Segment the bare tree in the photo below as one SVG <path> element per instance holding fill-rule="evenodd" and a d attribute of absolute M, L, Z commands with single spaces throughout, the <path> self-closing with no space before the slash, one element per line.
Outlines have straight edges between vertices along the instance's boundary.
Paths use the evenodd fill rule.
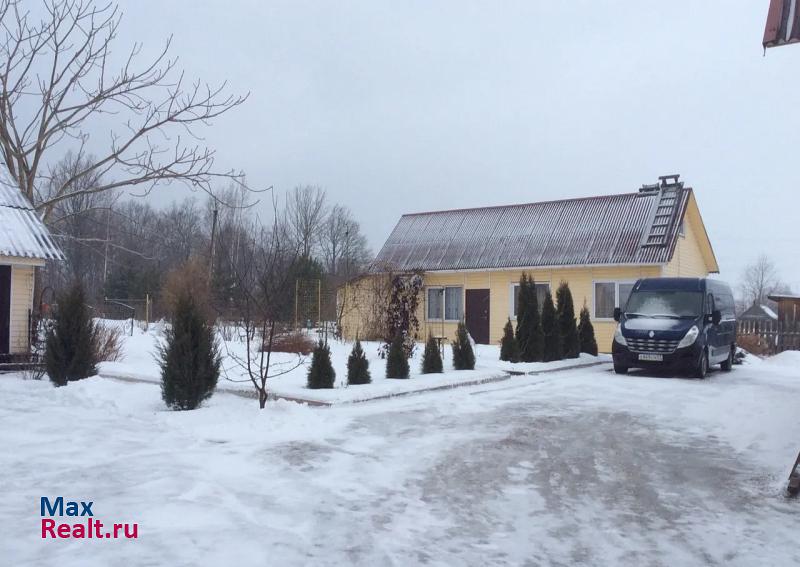
<path fill-rule="evenodd" d="M 174 202 L 157 216 L 156 233 L 160 249 L 158 255 L 159 261 L 173 268 L 184 264 L 192 257 L 197 255 L 201 252 L 205 252 L 205 236 L 202 232 L 202 212 L 193 198 L 188 198 L 179 203 Z"/>
<path fill-rule="evenodd" d="M 327 211 L 326 202 L 326 192 L 318 186 L 299 186 L 294 188 L 287 199 L 286 216 L 292 238 L 299 248 L 301 257 L 310 258 L 315 244 L 322 230 Z"/>
<path fill-rule="evenodd" d="M 177 60 L 169 55 L 171 37 L 153 60 L 140 61 L 141 45 L 135 43 L 119 69 L 113 69 L 109 59 L 122 15 L 117 4 L 98 6 L 91 0 L 42 0 L 42 17 L 33 16 L 21 0 L 0 0 L 0 157 L 16 185 L 32 202 L 48 222 L 57 204 L 73 197 L 127 187 L 140 187 L 145 194 L 160 183 L 183 182 L 210 192 L 212 179 L 219 177 L 241 180 L 241 175 L 214 169 L 214 151 L 198 144 L 196 129 L 244 102 L 248 96 L 226 95 L 227 84 L 216 86 L 188 81 L 176 66 Z M 65 146 L 74 149 L 80 168 L 58 183 L 47 183 L 46 164 L 51 155 L 65 153 Z M 97 122 L 117 118 L 119 127 L 110 129 L 110 146 L 103 154 L 91 157 L 86 150 L 90 130 L 97 131 Z M 83 178 L 102 179 L 102 183 L 82 183 Z"/>
<path fill-rule="evenodd" d="M 742 303 L 741 307 L 747 308 L 754 304 L 770 303 L 767 295 L 781 291 L 790 291 L 789 286 L 781 281 L 774 261 L 765 254 L 760 254 L 756 260 L 745 268 L 740 284 Z"/>
<path fill-rule="evenodd" d="M 268 227 L 254 225 L 249 232 L 248 242 L 238 242 L 239 250 L 237 256 L 226 252 L 232 244 L 221 238 L 220 243 L 221 257 L 237 261 L 229 266 L 238 293 L 230 295 L 231 311 L 236 317 L 235 323 L 240 339 L 245 345 L 244 354 L 224 343 L 228 356 L 252 384 L 258 397 L 260 408 L 264 409 L 268 396 L 267 381 L 292 371 L 306 362 L 301 354 L 289 361 L 275 362 L 272 357 L 275 340 L 283 330 L 281 318 L 286 306 L 291 300 L 293 289 L 293 267 L 299 258 L 298 249 L 290 237 L 287 226 L 273 199 L 274 223 Z"/>
<path fill-rule="evenodd" d="M 51 228 L 68 260 L 66 264 L 57 262 L 48 264 L 48 285 L 57 287 L 78 278 L 83 281 L 88 297 L 92 299 L 99 297 L 103 282 L 103 266 L 104 242 L 107 237 L 107 224 L 105 220 L 116 198 L 115 192 L 94 193 L 82 189 L 90 189 L 104 182 L 98 175 L 83 177 L 75 181 L 75 196 L 61 201 L 53 209 L 53 215 L 50 222 Z M 57 185 L 72 177 L 75 172 L 85 167 L 91 158 L 82 159 L 70 152 L 52 168 L 49 180 L 50 185 Z"/>
<path fill-rule="evenodd" d="M 346 276 L 353 276 L 358 274 L 369 258 L 366 239 L 360 232 L 360 227 L 349 208 L 339 205 L 334 205 L 324 222 L 320 237 L 320 245 L 326 269 L 329 275 L 336 276 L 342 274 Z"/>

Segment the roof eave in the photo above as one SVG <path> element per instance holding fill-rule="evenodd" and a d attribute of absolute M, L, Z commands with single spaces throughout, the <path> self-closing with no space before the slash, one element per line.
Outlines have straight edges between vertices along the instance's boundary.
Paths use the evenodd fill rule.
<path fill-rule="evenodd" d="M 572 269 L 589 269 L 641 267 L 661 267 L 666 265 L 666 262 L 632 262 L 628 263 L 605 263 L 550 265 L 532 266 L 528 265 L 516 266 L 490 267 L 447 269 L 428 269 L 402 270 L 402 273 L 412 273 L 416 272 L 431 273 L 465 273 L 488 272 L 528 271 L 545 270 Z M 373 272 L 374 273 L 386 273 L 390 270 Z"/>

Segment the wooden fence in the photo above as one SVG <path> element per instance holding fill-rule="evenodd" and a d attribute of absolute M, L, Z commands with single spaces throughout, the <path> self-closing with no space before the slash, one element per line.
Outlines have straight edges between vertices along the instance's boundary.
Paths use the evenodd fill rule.
<path fill-rule="evenodd" d="M 784 323 L 780 321 L 759 321 L 746 320 L 737 322 L 737 333 L 739 337 L 747 336 L 759 338 L 771 353 L 776 353 L 788 350 L 800 350 L 800 322 L 790 323 Z"/>

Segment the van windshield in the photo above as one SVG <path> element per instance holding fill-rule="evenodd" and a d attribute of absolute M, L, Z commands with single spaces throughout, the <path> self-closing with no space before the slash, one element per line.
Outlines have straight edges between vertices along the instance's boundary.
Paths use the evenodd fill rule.
<path fill-rule="evenodd" d="M 703 296 L 702 292 L 676 291 L 662 290 L 664 291 L 635 291 L 629 298 L 625 310 L 626 316 L 682 318 L 693 318 L 701 315 Z"/>

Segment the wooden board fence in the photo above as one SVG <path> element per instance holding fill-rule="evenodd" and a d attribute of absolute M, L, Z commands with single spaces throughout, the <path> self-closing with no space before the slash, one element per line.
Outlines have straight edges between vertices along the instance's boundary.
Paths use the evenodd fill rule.
<path fill-rule="evenodd" d="M 760 338 L 768 347 L 770 351 L 775 353 L 787 350 L 800 350 L 800 322 L 790 323 L 784 323 L 780 321 L 759 321 L 745 320 L 737 322 L 737 332 L 739 336 L 751 336 Z"/>

